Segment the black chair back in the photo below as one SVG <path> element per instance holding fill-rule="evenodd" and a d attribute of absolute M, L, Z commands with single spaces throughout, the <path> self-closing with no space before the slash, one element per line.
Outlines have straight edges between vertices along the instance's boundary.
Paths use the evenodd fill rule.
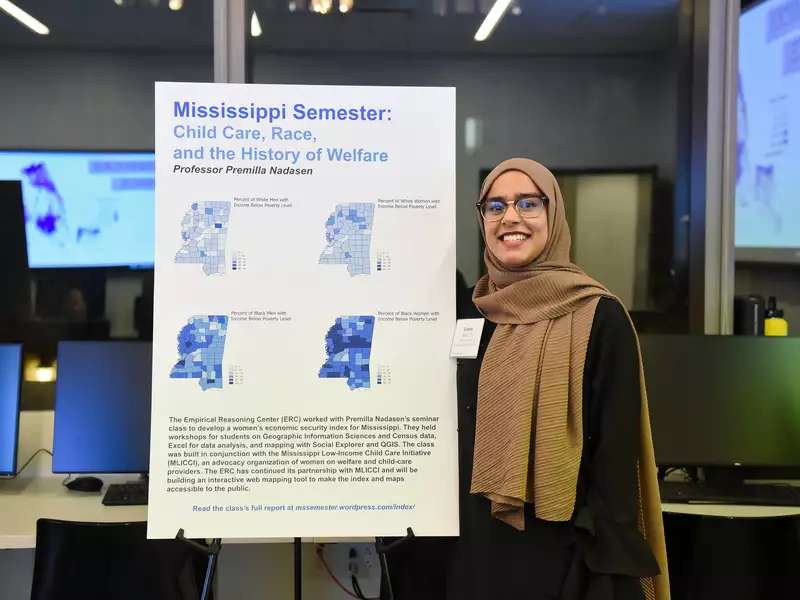
<path fill-rule="evenodd" d="M 177 540 L 146 540 L 146 522 L 112 523 L 86 523 L 39 519 L 37 523 L 37 535 L 31 600 L 143 600 L 199 600 L 207 558 Z"/>

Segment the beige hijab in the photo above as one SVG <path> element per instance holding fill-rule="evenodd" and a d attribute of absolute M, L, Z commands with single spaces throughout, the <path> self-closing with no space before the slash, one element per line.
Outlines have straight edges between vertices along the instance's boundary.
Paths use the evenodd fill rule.
<path fill-rule="evenodd" d="M 498 324 L 485 354 L 479 377 L 477 419 L 471 492 L 489 498 L 493 516 L 522 531 L 525 526 L 524 505 L 532 502 L 536 517 L 550 521 L 568 521 L 573 517 L 583 440 L 583 369 L 595 311 L 600 297 L 615 297 L 570 261 L 571 240 L 560 189 L 552 173 L 536 161 L 517 158 L 502 162 L 486 178 L 480 191 L 482 200 L 500 174 L 513 170 L 524 172 L 548 198 L 548 238 L 542 253 L 529 265 L 515 269 L 505 268 L 487 248 L 484 258 L 489 273 L 477 282 L 472 299 L 488 320 Z M 669 599 L 664 534 L 643 372 L 640 357 L 641 415 L 641 441 L 639 457 L 639 527 L 659 563 L 661 576 L 641 580 L 647 598 Z"/>

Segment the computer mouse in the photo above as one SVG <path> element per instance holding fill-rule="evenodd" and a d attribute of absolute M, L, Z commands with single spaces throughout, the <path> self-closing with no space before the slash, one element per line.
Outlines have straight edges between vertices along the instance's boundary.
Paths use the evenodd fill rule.
<path fill-rule="evenodd" d="M 103 481 L 97 477 L 89 476 L 81 476 L 67 483 L 66 487 L 72 491 L 91 492 L 96 492 L 101 490 L 103 486 Z"/>

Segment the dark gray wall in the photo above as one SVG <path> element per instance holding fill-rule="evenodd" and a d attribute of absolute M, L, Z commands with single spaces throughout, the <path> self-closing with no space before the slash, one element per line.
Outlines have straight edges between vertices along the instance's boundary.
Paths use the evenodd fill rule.
<path fill-rule="evenodd" d="M 306 83 L 388 85 L 444 85 L 457 87 L 458 135 L 458 201 L 469 206 L 476 193 L 480 170 L 512 155 L 532 156 L 553 167 L 612 167 L 656 164 L 669 179 L 675 174 L 675 65 L 665 53 L 626 57 L 401 57 L 394 55 L 269 55 L 255 55 L 251 64 L 255 83 Z M 141 149 L 153 146 L 153 81 L 209 81 L 212 77 L 212 55 L 85 52 L 4 52 L 0 58 L 0 81 L 7 82 L 0 97 L 0 148 Z M 472 210 L 458 210 L 458 264 L 470 282 L 479 275 L 478 238 Z M 482 133 L 479 146 L 472 152 L 464 147 L 464 123 L 467 118 L 477 119 Z"/>
<path fill-rule="evenodd" d="M 154 81 L 211 81 L 213 77 L 212 54 L 164 54 L 54 51 L 18 52 L 3 49 L 0 58 L 0 148 L 108 149 L 152 149 L 154 142 Z"/>
<path fill-rule="evenodd" d="M 349 54 L 315 55 L 260 54 L 253 59 L 253 81 L 261 83 L 452 86 L 457 87 L 457 195 L 460 208 L 457 212 L 458 265 L 470 283 L 479 275 L 478 234 L 471 206 L 477 193 L 480 169 L 490 167 L 510 156 L 530 156 L 552 167 L 617 167 L 657 165 L 661 173 L 671 180 L 675 173 L 677 76 L 672 56 L 666 53 L 634 56 L 583 57 L 400 57 L 389 55 L 370 56 Z M 466 118 L 478 119 L 483 133 L 481 143 L 473 152 L 465 148 L 464 129 Z"/>

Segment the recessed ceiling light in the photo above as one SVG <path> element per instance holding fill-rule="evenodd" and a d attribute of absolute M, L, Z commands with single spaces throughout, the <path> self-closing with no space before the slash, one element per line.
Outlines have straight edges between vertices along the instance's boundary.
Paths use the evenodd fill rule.
<path fill-rule="evenodd" d="M 319 14 L 325 14 L 329 13 L 331 9 L 333 4 L 333 0 L 311 0 L 312 11 Z"/>
<path fill-rule="evenodd" d="M 254 9 L 251 17 L 250 28 L 250 33 L 252 37 L 258 37 L 262 35 L 262 29 L 259 20 Z"/>
<path fill-rule="evenodd" d="M 482 42 L 489 38 L 496 26 L 510 6 L 512 0 L 497 0 L 489 11 L 474 37 L 475 41 Z"/>
<path fill-rule="evenodd" d="M 52 366 L 50 367 L 40 367 L 36 368 L 35 373 L 35 381 L 44 383 L 51 382 L 55 381 L 55 370 Z"/>
<path fill-rule="evenodd" d="M 184 0 L 169 0 L 168 5 L 170 10 L 177 11 L 181 10 L 183 8 L 183 4 Z"/>
<path fill-rule="evenodd" d="M 353 0 L 339 0 L 339 11 L 344 14 L 352 11 L 353 5 Z"/>
<path fill-rule="evenodd" d="M 2 10 L 39 35 L 48 35 L 50 32 L 49 28 L 32 16 L 17 6 L 9 0 L 0 0 L 0 10 Z"/>

